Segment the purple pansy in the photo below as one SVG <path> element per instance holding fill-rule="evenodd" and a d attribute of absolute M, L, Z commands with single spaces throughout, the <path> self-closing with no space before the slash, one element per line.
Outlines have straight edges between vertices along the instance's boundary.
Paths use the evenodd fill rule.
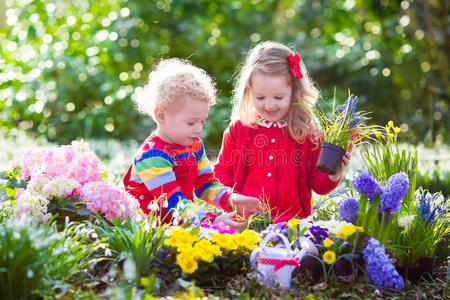
<path fill-rule="evenodd" d="M 312 241 L 316 244 L 321 244 L 323 240 L 329 237 L 329 236 L 325 229 L 319 226 L 311 226 L 309 229 L 310 234 L 305 235 Z"/>

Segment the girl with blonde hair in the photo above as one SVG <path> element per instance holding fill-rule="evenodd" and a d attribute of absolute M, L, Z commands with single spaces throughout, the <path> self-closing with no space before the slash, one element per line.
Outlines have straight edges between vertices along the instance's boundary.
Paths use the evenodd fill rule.
<path fill-rule="evenodd" d="M 299 56 L 287 47 L 277 42 L 268 41 L 259 44 L 249 52 L 235 84 L 233 102 L 232 121 L 224 133 L 222 147 L 214 171 L 216 176 L 224 185 L 233 186 L 236 192 L 255 197 L 264 198 L 268 203 L 275 222 L 285 221 L 295 217 L 303 218 L 311 215 L 311 197 L 312 191 L 322 195 L 330 192 L 339 185 L 344 169 L 348 166 L 351 155 L 352 145 L 343 157 L 343 162 L 335 176 L 320 173 L 315 167 L 319 153 L 321 140 L 319 131 L 315 128 L 310 105 L 316 102 L 319 97 L 319 92 L 310 78 L 306 69 Z"/>

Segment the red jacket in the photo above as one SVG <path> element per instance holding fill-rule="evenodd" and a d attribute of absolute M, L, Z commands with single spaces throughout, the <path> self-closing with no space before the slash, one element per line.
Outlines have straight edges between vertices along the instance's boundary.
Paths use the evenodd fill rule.
<path fill-rule="evenodd" d="M 312 190 L 318 194 L 325 195 L 338 186 L 339 182 L 334 182 L 330 180 L 327 174 L 322 173 L 315 168 L 321 145 L 315 146 L 308 138 L 301 144 L 289 137 L 285 128 L 272 127 L 268 128 L 260 126 L 253 128 L 244 126 L 239 120 L 230 124 L 224 133 L 221 151 L 214 169 L 215 176 L 225 185 L 234 187 L 235 191 L 244 195 L 258 197 L 268 199 L 273 219 L 278 222 L 285 221 L 295 217 L 303 218 L 311 215 L 311 204 Z"/>

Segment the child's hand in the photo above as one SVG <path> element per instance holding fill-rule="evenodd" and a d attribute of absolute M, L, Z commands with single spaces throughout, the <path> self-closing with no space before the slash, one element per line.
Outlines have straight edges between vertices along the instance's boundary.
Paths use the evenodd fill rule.
<path fill-rule="evenodd" d="M 247 226 L 247 222 L 246 221 L 242 222 L 236 222 L 235 220 L 235 216 L 234 212 L 229 212 L 231 213 L 228 213 L 217 216 L 213 222 L 213 224 L 223 223 L 223 224 L 235 229 L 240 230 Z"/>
<path fill-rule="evenodd" d="M 343 160 L 340 167 L 335 175 L 329 175 L 330 180 L 336 182 L 340 180 L 344 171 L 346 167 L 348 167 L 351 157 L 351 153 L 353 149 L 353 144 L 350 144 L 350 145 L 347 151 L 343 157 L 342 160 Z"/>
<path fill-rule="evenodd" d="M 230 210 L 237 212 L 238 215 L 244 216 L 251 215 L 262 211 L 262 205 L 259 199 L 258 198 L 246 196 L 234 193 L 229 197 L 229 199 L 228 206 Z"/>

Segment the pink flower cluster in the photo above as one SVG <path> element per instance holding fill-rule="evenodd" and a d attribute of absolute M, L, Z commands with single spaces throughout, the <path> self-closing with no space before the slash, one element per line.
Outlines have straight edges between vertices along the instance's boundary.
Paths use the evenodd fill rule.
<path fill-rule="evenodd" d="M 105 217 L 109 220 L 119 217 L 123 220 L 129 217 L 134 220 L 141 218 L 141 212 L 138 201 L 132 196 L 123 190 L 116 186 L 106 182 L 87 182 L 80 190 L 80 196 L 87 201 L 86 205 L 89 210 L 96 212 L 103 213 Z"/>
<path fill-rule="evenodd" d="M 238 231 L 222 223 L 215 224 L 211 225 L 207 223 L 202 223 L 201 226 L 201 228 L 207 229 L 211 229 L 217 231 L 217 233 L 223 234 L 227 233 L 229 234 L 233 234 L 238 233 Z"/>
<path fill-rule="evenodd" d="M 92 181 L 97 181 L 100 179 L 99 166 L 99 161 L 95 153 L 91 150 L 86 142 L 73 141 L 70 145 L 66 145 L 49 149 L 37 148 L 25 151 L 19 159 L 15 160 L 11 163 L 11 169 L 19 165 L 22 167 L 20 178 L 26 180 L 34 176 L 42 175 L 48 178 L 53 178 L 61 176 L 74 180 L 81 184 Z"/>

